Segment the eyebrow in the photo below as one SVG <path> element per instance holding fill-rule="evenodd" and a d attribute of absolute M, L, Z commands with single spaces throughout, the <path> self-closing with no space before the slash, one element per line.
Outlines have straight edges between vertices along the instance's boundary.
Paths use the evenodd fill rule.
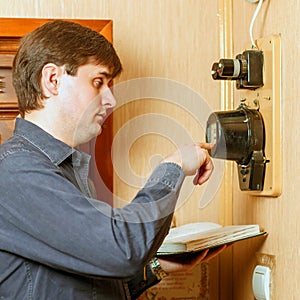
<path fill-rule="evenodd" d="M 99 72 L 96 74 L 104 76 L 108 79 L 110 79 L 114 76 L 110 73 L 106 72 Z"/>

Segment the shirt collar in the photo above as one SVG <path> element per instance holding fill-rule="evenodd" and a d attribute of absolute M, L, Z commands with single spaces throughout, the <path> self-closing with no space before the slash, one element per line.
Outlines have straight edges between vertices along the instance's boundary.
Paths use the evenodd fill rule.
<path fill-rule="evenodd" d="M 24 138 L 36 147 L 46 155 L 54 164 L 58 165 L 62 162 L 68 157 L 76 152 L 75 157 L 80 157 L 83 155 L 79 151 L 71 147 L 59 140 L 55 138 L 41 128 L 34 124 L 26 120 L 21 118 L 17 118 L 14 133 L 16 135 L 22 136 Z"/>

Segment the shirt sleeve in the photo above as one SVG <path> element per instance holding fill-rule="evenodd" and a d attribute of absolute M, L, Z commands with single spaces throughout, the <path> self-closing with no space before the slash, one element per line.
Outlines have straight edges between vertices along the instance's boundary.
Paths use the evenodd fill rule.
<path fill-rule="evenodd" d="M 159 283 L 161 281 L 156 278 L 156 277 L 151 270 L 150 266 L 147 264 L 143 270 L 139 272 L 135 278 L 131 280 L 127 283 L 128 287 L 131 297 L 132 300 L 136 299 L 145 291 L 151 287 Z"/>
<path fill-rule="evenodd" d="M 138 193 L 131 203 L 122 208 L 113 208 L 103 202 L 84 196 L 76 187 L 60 174 L 59 169 L 46 159 L 41 160 L 40 155 L 27 151 L 10 155 L 0 162 L 0 242 L 2 250 L 14 253 L 54 268 L 87 276 L 121 278 L 133 278 L 154 255 L 168 232 L 178 196 L 184 177 L 184 173 L 178 165 L 170 163 L 160 164 L 153 172 L 146 184 Z"/>

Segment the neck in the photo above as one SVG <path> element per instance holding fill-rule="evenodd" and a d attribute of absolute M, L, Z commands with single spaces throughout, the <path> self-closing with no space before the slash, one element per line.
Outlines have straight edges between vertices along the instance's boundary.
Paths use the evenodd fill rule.
<path fill-rule="evenodd" d="M 24 119 L 29 121 L 38 126 L 51 135 L 55 138 L 63 142 L 71 147 L 75 147 L 77 145 L 73 138 L 73 132 L 68 126 L 68 122 L 62 122 L 63 118 L 60 118 L 57 114 L 48 112 L 44 109 L 40 110 L 35 110 L 25 114 Z"/>

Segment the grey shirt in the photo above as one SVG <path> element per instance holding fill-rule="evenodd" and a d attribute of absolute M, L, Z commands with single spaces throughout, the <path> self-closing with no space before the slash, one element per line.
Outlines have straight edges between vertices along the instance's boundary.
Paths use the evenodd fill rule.
<path fill-rule="evenodd" d="M 13 137 L 0 146 L 0 299 L 24 300 L 28 299 L 79 300 L 92 299 L 131 299 L 131 294 L 136 293 L 154 282 L 153 278 L 145 282 L 139 278 L 144 266 L 153 257 L 168 231 L 181 185 L 184 179 L 184 174 L 181 168 L 175 164 L 169 163 L 160 164 L 153 172 L 145 185 L 131 202 L 122 208 L 114 208 L 102 201 L 94 199 L 88 185 L 88 174 L 89 156 L 70 147 L 47 133 L 37 126 L 23 119 L 17 118 Z"/>

